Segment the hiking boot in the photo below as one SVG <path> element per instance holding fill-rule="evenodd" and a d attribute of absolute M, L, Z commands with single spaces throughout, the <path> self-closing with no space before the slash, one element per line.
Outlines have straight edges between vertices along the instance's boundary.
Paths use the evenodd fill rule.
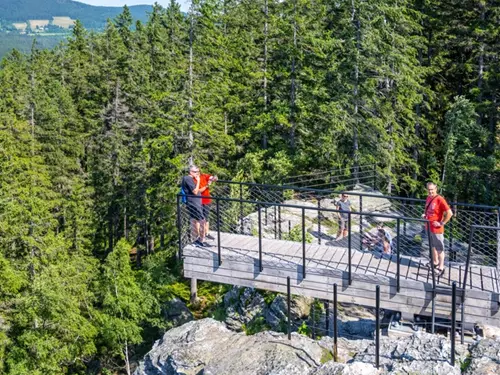
<path fill-rule="evenodd" d="M 199 238 L 193 242 L 193 245 L 199 247 L 204 247 L 204 244 Z"/>

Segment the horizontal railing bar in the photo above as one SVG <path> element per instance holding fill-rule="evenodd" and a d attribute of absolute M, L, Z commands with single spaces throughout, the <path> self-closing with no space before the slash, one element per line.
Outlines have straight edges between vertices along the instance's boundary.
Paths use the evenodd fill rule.
<path fill-rule="evenodd" d="M 323 181 L 326 179 L 337 182 L 342 182 L 351 180 L 362 179 L 369 179 L 373 178 L 373 173 L 370 171 L 362 171 L 364 172 L 359 172 L 357 177 L 353 177 L 348 179 L 341 180 L 337 180 L 337 178 L 343 178 L 350 177 L 353 175 L 348 175 L 326 176 L 317 177 L 309 179 L 305 179 L 297 180 L 293 181 L 294 184 L 298 184 L 311 182 L 316 181 Z M 313 186 L 315 185 L 311 185 L 309 186 Z"/>
<path fill-rule="evenodd" d="M 483 229 L 494 230 L 498 230 L 496 231 L 500 230 L 500 227 L 487 226 L 479 225 L 471 225 L 471 227 L 478 229 Z"/>
<path fill-rule="evenodd" d="M 347 181 L 353 181 L 357 179 L 349 179 L 351 180 L 346 180 L 339 182 L 330 182 L 316 183 L 312 185 L 308 185 L 309 188 L 316 188 L 322 186 L 328 185 L 337 184 L 343 183 Z M 363 179 L 370 180 L 371 178 L 371 176 L 366 176 L 368 177 L 362 177 L 356 180 L 363 182 L 365 180 Z"/>
<path fill-rule="evenodd" d="M 300 175 L 290 176 L 286 177 L 285 180 L 290 179 L 301 177 L 313 176 L 315 175 L 322 174 L 326 174 L 330 173 L 334 171 L 343 170 L 349 170 L 354 169 L 357 167 L 353 166 L 351 167 L 339 167 L 335 168 L 325 171 L 321 171 L 317 173 L 304 174 Z M 371 167 L 375 166 L 377 164 L 364 164 L 366 165 L 358 166 L 358 168 Z"/>
<path fill-rule="evenodd" d="M 345 211 L 313 206 L 304 206 L 262 201 L 246 200 L 237 198 L 233 198 L 212 196 L 203 196 L 204 199 L 209 199 L 226 201 L 233 202 L 261 205 L 264 204 L 268 204 L 272 206 L 291 208 L 312 210 L 324 212 L 339 213 L 346 213 L 350 211 Z M 380 213 L 368 212 L 350 212 L 352 215 L 377 217 L 394 219 L 398 219 L 417 222 L 429 222 L 429 220 L 420 218 L 400 216 L 384 214 Z M 187 194 L 184 196 L 189 197 L 197 198 L 201 199 L 201 196 Z"/>
<path fill-rule="evenodd" d="M 352 195 L 369 197 L 392 200 L 425 203 L 424 199 L 404 197 L 399 197 L 382 195 L 344 190 L 340 191 L 329 189 L 319 189 L 303 188 L 291 185 L 284 185 L 262 184 L 247 182 L 238 182 L 227 180 L 219 180 L 218 183 L 233 184 L 247 186 L 256 186 L 264 188 L 269 188 L 277 190 L 292 190 L 310 192 L 316 193 L 339 194 L 347 192 Z M 448 205 L 453 206 L 470 207 L 479 208 L 500 210 L 500 206 L 492 206 L 458 202 L 453 202 Z"/>

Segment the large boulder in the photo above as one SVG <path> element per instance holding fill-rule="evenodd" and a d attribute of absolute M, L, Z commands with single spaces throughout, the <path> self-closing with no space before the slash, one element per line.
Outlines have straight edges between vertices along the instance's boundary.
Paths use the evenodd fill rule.
<path fill-rule="evenodd" d="M 155 343 L 153 348 L 139 365 L 134 374 L 139 375 L 195 375 L 199 374 L 210 375 L 214 374 L 221 375 L 245 374 L 305 375 L 320 367 L 325 357 L 325 350 L 316 342 L 298 334 L 293 334 L 290 342 L 286 335 L 270 332 L 264 332 L 251 336 L 229 330 L 223 323 L 210 319 L 196 320 L 168 331 L 162 338 Z"/>

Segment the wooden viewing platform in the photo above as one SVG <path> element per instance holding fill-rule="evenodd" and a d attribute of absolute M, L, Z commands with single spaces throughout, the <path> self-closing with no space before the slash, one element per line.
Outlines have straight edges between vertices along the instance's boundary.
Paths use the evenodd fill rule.
<path fill-rule="evenodd" d="M 397 290 L 397 259 L 396 255 L 382 257 L 371 252 L 351 248 L 351 284 L 348 271 L 349 253 L 345 239 L 333 245 L 306 244 L 306 274 L 304 279 L 302 242 L 262 238 L 262 270 L 260 269 L 259 250 L 259 237 L 255 236 L 220 232 L 220 241 L 221 263 L 219 261 L 217 240 L 210 243 L 212 247 L 199 247 L 189 244 L 182 248 L 185 277 L 209 281 L 286 293 L 287 277 L 291 278 L 292 294 L 301 295 L 327 300 L 333 300 L 333 284 L 338 284 L 338 300 L 371 307 L 375 305 L 375 286 L 380 284 L 381 294 L 381 308 L 400 312 L 404 315 L 411 316 L 415 314 L 431 316 L 433 295 L 435 294 L 435 311 L 437 317 L 451 318 L 451 285 L 455 281 L 460 289 L 463 278 L 464 266 L 459 264 L 449 264 L 443 277 L 436 279 L 436 288 L 434 292 L 431 271 L 425 267 L 426 259 L 417 257 L 401 256 L 400 269 L 400 291 Z M 500 326 L 499 297 L 499 276 L 496 268 L 471 264 L 465 290 L 464 321 L 471 323 L 481 323 Z"/>

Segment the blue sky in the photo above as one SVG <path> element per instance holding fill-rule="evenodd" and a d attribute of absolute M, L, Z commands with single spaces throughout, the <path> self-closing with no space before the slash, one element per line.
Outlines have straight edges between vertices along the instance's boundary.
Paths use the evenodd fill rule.
<path fill-rule="evenodd" d="M 131 6 L 131 5 L 148 4 L 154 4 L 154 2 L 158 2 L 161 6 L 167 6 L 170 0 L 78 0 L 76 1 L 92 5 L 105 6 L 117 6 L 121 7 L 125 4 Z M 181 9 L 186 12 L 189 8 L 190 0 L 177 0 L 178 3 L 181 4 Z"/>

